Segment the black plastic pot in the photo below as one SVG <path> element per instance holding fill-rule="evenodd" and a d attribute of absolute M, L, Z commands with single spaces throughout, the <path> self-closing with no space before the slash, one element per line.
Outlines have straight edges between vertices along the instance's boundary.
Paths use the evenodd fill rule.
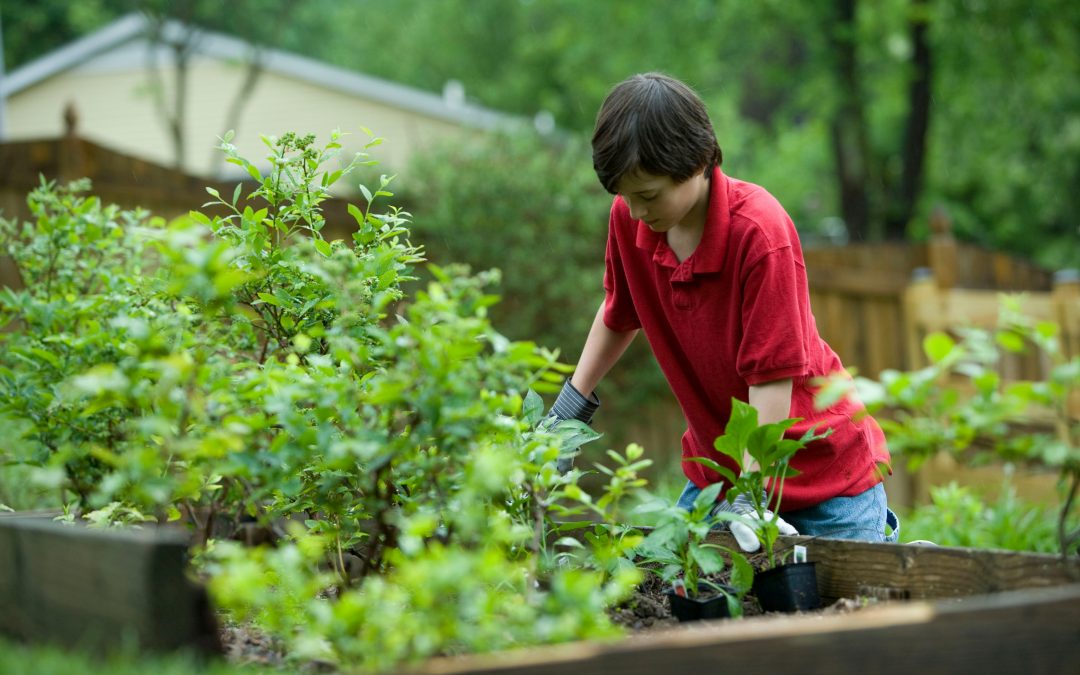
<path fill-rule="evenodd" d="M 700 584 L 698 598 L 691 598 L 680 596 L 672 590 L 667 591 L 672 615 L 682 622 L 721 618 L 730 617 L 726 596 L 708 585 Z"/>
<path fill-rule="evenodd" d="M 763 610 L 767 612 L 794 612 L 818 609 L 821 605 L 817 584 L 815 562 L 803 562 L 781 565 L 755 575 L 752 590 Z"/>

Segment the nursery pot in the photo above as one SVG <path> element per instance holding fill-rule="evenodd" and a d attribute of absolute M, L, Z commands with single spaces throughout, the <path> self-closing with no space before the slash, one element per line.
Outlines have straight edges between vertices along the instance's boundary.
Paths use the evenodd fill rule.
<path fill-rule="evenodd" d="M 763 611 L 793 612 L 816 609 L 821 606 L 814 561 L 781 565 L 755 575 L 752 590 L 759 602 Z"/>
<path fill-rule="evenodd" d="M 667 593 L 672 614 L 678 621 L 683 622 L 730 617 L 726 596 L 722 593 L 716 592 L 714 588 L 700 583 L 697 598 L 682 597 L 670 589 Z M 710 592 L 715 594 L 706 597 Z"/>

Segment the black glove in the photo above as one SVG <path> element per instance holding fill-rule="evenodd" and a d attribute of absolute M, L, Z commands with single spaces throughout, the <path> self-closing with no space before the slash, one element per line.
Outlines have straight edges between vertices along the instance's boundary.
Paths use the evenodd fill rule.
<path fill-rule="evenodd" d="M 586 398 L 571 384 L 570 380 L 566 380 L 560 393 L 546 416 L 549 424 L 554 427 L 559 422 L 572 419 L 580 421 L 586 424 L 590 424 L 594 415 L 600 404 L 599 400 L 594 393 L 590 398 Z M 573 466 L 574 454 L 561 455 L 557 462 L 557 468 L 560 472 L 566 474 Z"/>

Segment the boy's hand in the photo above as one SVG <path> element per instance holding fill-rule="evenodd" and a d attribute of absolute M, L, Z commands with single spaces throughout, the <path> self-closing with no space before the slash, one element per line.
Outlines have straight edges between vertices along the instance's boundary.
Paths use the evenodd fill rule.
<path fill-rule="evenodd" d="M 594 394 L 587 398 L 580 393 L 567 379 L 560 393 L 545 418 L 547 422 L 553 426 L 559 422 L 574 419 L 589 425 L 600 404 L 599 400 Z M 564 474 L 571 470 L 574 459 L 574 455 L 563 455 L 557 461 L 557 469 Z"/>
<path fill-rule="evenodd" d="M 729 529 L 742 550 L 749 553 L 757 551 L 760 547 L 760 542 L 753 528 L 761 522 L 756 509 L 746 494 L 739 494 L 731 504 L 724 499 L 718 502 L 714 512 L 727 511 L 741 516 L 748 520 L 752 521 L 753 525 L 737 521 L 730 521 Z M 799 535 L 797 529 L 777 515 L 775 520 L 780 535 Z M 766 508 L 763 513 L 765 520 L 771 520 L 774 514 Z"/>

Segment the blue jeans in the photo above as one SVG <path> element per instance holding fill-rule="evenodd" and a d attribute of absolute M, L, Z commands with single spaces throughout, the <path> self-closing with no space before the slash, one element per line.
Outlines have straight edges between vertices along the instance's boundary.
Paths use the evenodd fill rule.
<path fill-rule="evenodd" d="M 900 526 L 898 517 L 889 509 L 883 484 L 880 483 L 858 495 L 834 497 L 809 508 L 781 512 L 781 517 L 797 529 L 801 535 L 875 542 L 895 542 L 899 540 Z M 695 498 L 702 490 L 689 480 L 676 505 L 690 511 Z M 891 527 L 891 532 L 886 535 L 885 526 Z"/>

